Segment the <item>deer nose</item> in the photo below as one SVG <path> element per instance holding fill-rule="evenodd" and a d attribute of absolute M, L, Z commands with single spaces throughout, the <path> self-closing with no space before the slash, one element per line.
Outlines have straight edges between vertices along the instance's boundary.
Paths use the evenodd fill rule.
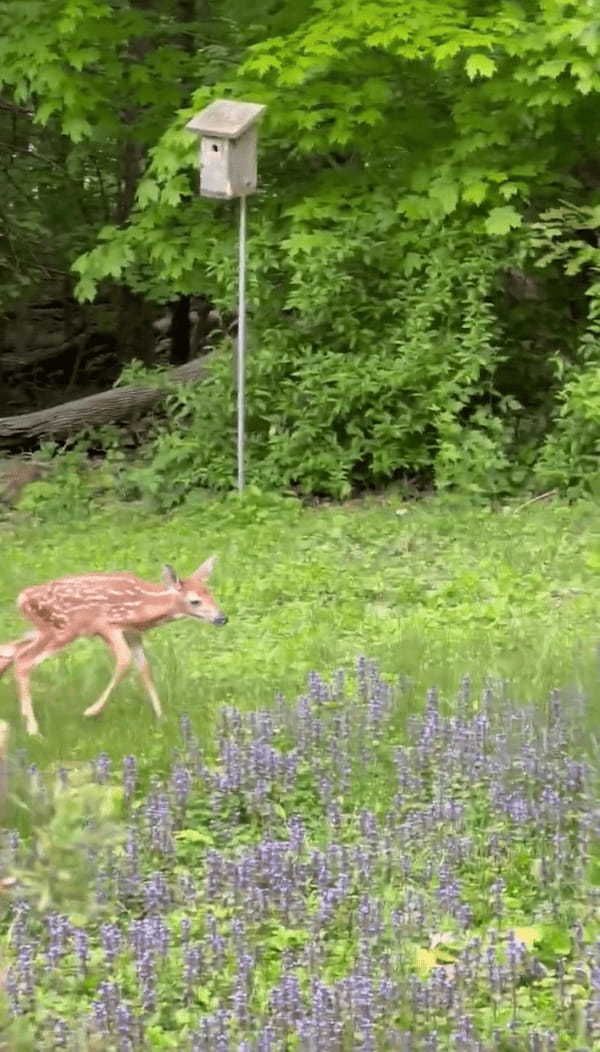
<path fill-rule="evenodd" d="M 225 614 L 220 614 L 213 619 L 213 623 L 216 625 L 224 625 L 228 623 L 228 618 Z"/>

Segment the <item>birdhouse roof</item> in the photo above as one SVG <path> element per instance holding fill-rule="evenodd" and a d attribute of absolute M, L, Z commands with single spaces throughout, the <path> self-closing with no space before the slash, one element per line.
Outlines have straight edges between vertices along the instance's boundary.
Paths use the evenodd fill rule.
<path fill-rule="evenodd" d="M 218 138 L 237 139 L 256 122 L 266 109 L 265 105 L 229 100 L 217 100 L 195 115 L 186 125 L 187 129 L 201 134 Z"/>

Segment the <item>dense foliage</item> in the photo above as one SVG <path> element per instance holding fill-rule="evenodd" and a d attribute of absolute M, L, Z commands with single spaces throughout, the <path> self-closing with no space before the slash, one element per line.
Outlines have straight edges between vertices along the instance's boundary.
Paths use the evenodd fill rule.
<path fill-rule="evenodd" d="M 598 167 L 595 153 L 600 32 L 595 3 L 443 0 L 397 4 L 396 0 L 292 2 L 215 0 L 209 12 L 192 0 L 116 4 L 95 0 L 27 4 L 6 0 L 0 10 L 0 65 L 6 92 L 2 119 L 15 127 L 1 177 L 7 199 L 6 296 L 33 281 L 49 232 L 65 273 L 74 264 L 78 296 L 90 298 L 109 286 L 129 290 L 122 316 L 124 342 L 135 323 L 133 304 L 199 291 L 230 312 L 235 303 L 235 206 L 196 200 L 195 140 L 183 127 L 193 110 L 224 93 L 267 102 L 261 140 L 261 194 L 251 205 L 252 361 L 249 384 L 252 475 L 259 483 L 336 495 L 405 474 L 483 492 L 506 491 L 525 482 L 569 488 L 590 484 L 600 440 L 597 405 Z M 150 466 L 135 486 L 174 496 L 196 484 L 227 488 L 233 476 L 230 347 L 211 381 L 193 396 L 173 397 L 169 423 L 147 450 Z M 42 183 L 42 152 L 50 159 Z"/>

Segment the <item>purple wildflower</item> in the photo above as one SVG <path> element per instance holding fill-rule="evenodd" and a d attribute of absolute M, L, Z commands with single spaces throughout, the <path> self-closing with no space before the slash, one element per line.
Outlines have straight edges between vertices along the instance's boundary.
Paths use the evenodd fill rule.
<path fill-rule="evenodd" d="M 110 775 L 112 763 L 107 753 L 103 752 L 97 758 L 94 765 L 94 772 L 96 780 L 101 784 L 103 784 L 107 782 Z"/>

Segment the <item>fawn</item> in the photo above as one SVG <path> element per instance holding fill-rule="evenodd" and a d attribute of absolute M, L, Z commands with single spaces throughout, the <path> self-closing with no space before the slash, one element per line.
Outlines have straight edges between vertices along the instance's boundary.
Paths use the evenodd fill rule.
<path fill-rule="evenodd" d="M 100 713 L 114 689 L 128 671 L 134 659 L 157 718 L 163 713 L 142 643 L 142 633 L 156 626 L 187 616 L 219 625 L 227 624 L 227 620 L 206 585 L 215 563 L 215 556 L 207 560 L 187 579 L 180 579 L 170 565 L 163 568 L 163 586 L 141 579 L 130 573 L 93 573 L 69 576 L 25 589 L 18 597 L 17 604 L 22 613 L 35 627 L 19 639 L 0 646 L 0 677 L 12 664 L 17 685 L 21 710 L 28 734 L 38 734 L 38 726 L 33 710 L 30 691 L 30 672 L 34 667 L 78 638 L 100 636 L 113 653 L 116 661 L 114 672 L 109 684 L 97 701 L 85 710 L 84 715 L 90 717 Z"/>

